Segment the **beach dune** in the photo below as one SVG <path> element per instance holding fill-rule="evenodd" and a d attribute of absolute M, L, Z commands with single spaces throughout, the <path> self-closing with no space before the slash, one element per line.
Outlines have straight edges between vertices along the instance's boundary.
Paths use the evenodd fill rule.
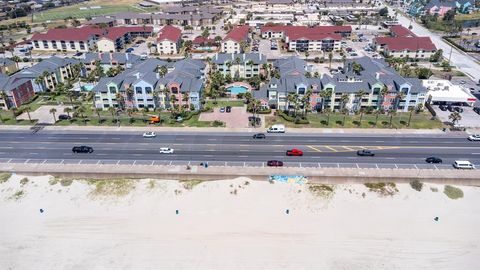
<path fill-rule="evenodd" d="M 443 193 L 444 185 L 424 184 L 420 193 L 407 184 L 397 184 L 392 195 L 384 195 L 370 190 L 363 184 L 329 186 L 320 192 L 313 192 L 309 185 L 262 181 L 252 181 L 246 178 L 232 180 L 205 182 L 184 182 L 160 180 L 130 180 L 113 185 L 89 181 L 62 181 L 49 176 L 28 177 L 15 175 L 0 185 L 0 269 L 356 269 L 480 269 L 480 187 L 460 187 L 464 196 L 453 200 Z"/>

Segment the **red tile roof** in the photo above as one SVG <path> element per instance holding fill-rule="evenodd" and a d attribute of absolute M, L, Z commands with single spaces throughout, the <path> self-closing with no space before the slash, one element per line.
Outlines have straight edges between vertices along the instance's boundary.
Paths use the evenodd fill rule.
<path fill-rule="evenodd" d="M 112 27 L 107 29 L 107 33 L 103 37 L 111 40 L 114 41 L 128 33 L 137 32 L 145 32 L 152 33 L 153 31 L 153 27 L 149 26 L 135 26 L 131 27 Z"/>
<path fill-rule="evenodd" d="M 390 27 L 390 31 L 394 37 L 416 37 L 416 35 L 408 29 L 400 25 L 394 25 Z"/>
<path fill-rule="evenodd" d="M 376 43 L 382 46 L 386 46 L 391 51 L 400 51 L 407 50 L 414 51 L 421 50 L 430 51 L 434 51 L 438 48 L 434 45 L 429 37 L 378 37 L 376 39 Z"/>
<path fill-rule="evenodd" d="M 196 45 L 211 44 L 215 43 L 215 40 L 214 39 L 206 38 L 199 36 L 197 36 L 193 41 L 192 43 Z"/>
<path fill-rule="evenodd" d="M 86 41 L 91 40 L 93 36 L 104 37 L 113 40 L 115 40 L 129 32 L 153 32 L 153 27 L 149 26 L 143 27 L 144 26 L 126 27 L 114 27 L 106 28 L 102 29 L 94 26 L 85 26 L 87 27 L 75 28 L 67 28 L 51 29 L 44 33 L 37 33 L 33 35 L 32 40 L 54 40 L 77 41 Z"/>
<path fill-rule="evenodd" d="M 223 41 L 229 40 L 233 40 L 238 42 L 243 41 L 244 41 L 247 39 L 250 28 L 246 25 L 242 26 L 240 26 L 235 28 L 228 33 L 224 38 Z"/>
<path fill-rule="evenodd" d="M 177 28 L 170 25 L 166 25 L 166 26 L 162 28 L 162 29 L 159 33 L 159 35 L 157 39 L 158 41 L 167 40 L 174 42 L 177 42 L 181 37 L 181 30 Z"/>
<path fill-rule="evenodd" d="M 105 29 L 101 29 L 96 27 L 86 26 L 88 27 L 74 28 L 65 28 L 51 29 L 44 33 L 36 33 L 32 36 L 32 40 L 55 40 L 76 41 L 87 41 L 91 39 L 95 35 L 99 36 L 104 35 Z"/>
<path fill-rule="evenodd" d="M 321 33 L 326 34 L 346 32 L 351 32 L 352 30 L 351 26 L 320 26 L 312 27 L 302 26 L 281 25 L 277 25 L 273 26 L 265 26 L 261 28 L 261 33 L 270 31 L 275 32 L 284 32 L 286 36 L 292 33 L 306 33 L 310 32 L 315 33 Z"/>

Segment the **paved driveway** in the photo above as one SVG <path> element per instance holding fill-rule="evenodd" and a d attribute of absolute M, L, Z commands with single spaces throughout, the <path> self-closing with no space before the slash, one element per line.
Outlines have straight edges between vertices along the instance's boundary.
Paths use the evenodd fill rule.
<path fill-rule="evenodd" d="M 225 113 L 220 113 L 220 108 L 214 108 L 214 112 L 201 113 L 199 120 L 202 121 L 213 121 L 218 120 L 226 123 L 226 127 L 231 128 L 245 128 L 249 127 L 248 118 L 251 114 L 246 112 L 246 107 L 232 107 L 232 111 L 229 113 L 223 112 Z"/>
<path fill-rule="evenodd" d="M 38 123 L 47 124 L 54 124 L 54 120 L 53 116 L 50 112 L 50 109 L 54 108 L 58 111 L 55 114 L 57 121 L 58 119 L 58 115 L 63 114 L 65 114 L 63 109 L 69 106 L 58 105 L 56 106 L 42 106 L 36 110 L 32 112 L 30 112 L 30 115 L 32 119 L 38 119 Z M 27 113 L 24 113 L 17 117 L 20 119 L 28 120 L 28 116 Z"/>

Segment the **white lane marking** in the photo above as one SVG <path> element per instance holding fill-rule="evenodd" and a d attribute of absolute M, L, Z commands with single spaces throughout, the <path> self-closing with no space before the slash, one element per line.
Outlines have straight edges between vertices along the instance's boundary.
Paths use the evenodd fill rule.
<path fill-rule="evenodd" d="M 108 154 L 104 154 L 100 153 L 95 155 L 103 156 L 106 156 Z"/>
<path fill-rule="evenodd" d="M 389 159 L 392 160 L 397 158 L 389 157 L 384 158 L 387 159 Z"/>
<path fill-rule="evenodd" d="M 213 157 L 213 155 L 203 155 L 203 157 Z"/>
<path fill-rule="evenodd" d="M 245 156 L 240 155 L 240 156 L 237 157 L 246 158 L 249 156 Z"/>
<path fill-rule="evenodd" d="M 470 153 L 473 155 L 480 155 L 480 153 Z"/>
<path fill-rule="evenodd" d="M 385 141 L 383 141 L 376 141 L 374 142 L 381 143 Z"/>
<path fill-rule="evenodd" d="M 38 155 L 38 153 L 34 153 L 33 152 L 29 153 L 29 155 Z"/>

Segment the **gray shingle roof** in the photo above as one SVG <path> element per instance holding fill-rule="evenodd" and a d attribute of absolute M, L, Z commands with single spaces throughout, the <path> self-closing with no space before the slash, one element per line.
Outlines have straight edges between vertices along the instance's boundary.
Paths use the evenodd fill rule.
<path fill-rule="evenodd" d="M 264 55 L 257 53 L 246 53 L 242 54 L 224 53 L 218 53 L 212 58 L 212 63 L 221 64 L 228 62 L 232 62 L 232 63 L 238 58 L 240 61 L 240 63 L 246 63 L 251 60 L 255 64 L 262 64 L 267 63 L 267 59 Z"/>

